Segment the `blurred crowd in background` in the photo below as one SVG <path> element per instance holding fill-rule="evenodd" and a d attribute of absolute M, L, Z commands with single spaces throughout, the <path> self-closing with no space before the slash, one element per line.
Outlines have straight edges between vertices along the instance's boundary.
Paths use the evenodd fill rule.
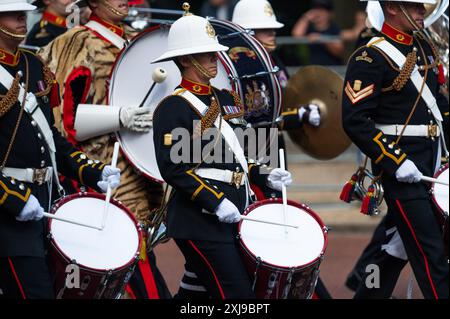
<path fill-rule="evenodd" d="M 318 65 L 337 66 L 346 64 L 346 60 L 356 47 L 357 40 L 360 34 L 366 27 L 366 16 L 365 9 L 366 3 L 355 0 L 340 1 L 336 0 L 313 0 L 291 1 L 272 0 L 271 3 L 279 21 L 285 24 L 284 28 L 278 30 L 279 46 L 277 54 L 286 66 Z M 190 0 L 191 11 L 197 15 L 215 17 L 220 19 L 231 20 L 234 7 L 238 0 Z M 182 0 L 134 0 L 135 7 L 181 10 Z M 175 20 L 178 16 L 172 15 L 139 12 L 135 19 L 151 20 Z M 33 14 L 28 23 L 31 25 L 39 19 L 39 14 Z"/>

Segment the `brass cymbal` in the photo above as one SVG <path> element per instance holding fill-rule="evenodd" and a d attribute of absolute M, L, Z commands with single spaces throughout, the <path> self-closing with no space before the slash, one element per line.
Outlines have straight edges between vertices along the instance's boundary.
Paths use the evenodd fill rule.
<path fill-rule="evenodd" d="M 324 160 L 333 159 L 342 153 L 350 146 L 351 142 L 345 133 L 342 127 L 342 120 L 341 111 L 342 107 L 343 79 L 335 72 L 323 66 L 308 66 L 300 69 L 289 81 L 284 93 L 284 98 L 283 102 L 286 111 L 296 109 L 303 105 L 312 103 L 318 105 L 321 113 L 321 123 L 319 127 L 314 127 L 306 123 L 303 124 L 301 128 L 287 131 L 289 135 L 294 142 L 309 155 L 317 159 Z"/>

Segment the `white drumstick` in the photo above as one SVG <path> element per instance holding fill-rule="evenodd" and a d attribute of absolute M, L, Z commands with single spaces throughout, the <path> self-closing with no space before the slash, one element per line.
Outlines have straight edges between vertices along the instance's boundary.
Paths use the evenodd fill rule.
<path fill-rule="evenodd" d="M 254 222 L 269 224 L 279 226 L 295 228 L 297 228 L 300 226 L 294 225 L 283 223 L 277 223 L 275 222 L 258 219 L 247 217 L 249 216 L 241 215 L 241 220 L 249 221 Z M 203 209 L 202 213 L 210 215 L 214 215 L 216 214 L 208 212 L 204 210 Z"/>
<path fill-rule="evenodd" d="M 105 205 L 102 220 L 101 229 L 103 230 L 105 227 L 109 209 L 109 205 L 111 197 L 112 190 L 110 185 L 108 184 L 105 202 Z M 114 147 L 113 155 L 111 165 L 114 169 L 116 167 L 117 163 L 118 156 L 119 150 L 119 142 L 115 142 Z"/>
<path fill-rule="evenodd" d="M 294 225 L 283 223 L 277 223 L 275 222 L 262 220 L 258 219 L 250 218 L 246 216 L 242 215 L 241 218 L 242 220 L 255 222 L 269 224 L 279 226 L 295 228 L 297 228 L 300 226 Z"/>
<path fill-rule="evenodd" d="M 421 179 L 423 181 L 434 183 L 440 184 L 442 185 L 449 186 L 449 183 L 443 182 L 445 181 L 438 180 L 438 179 L 425 176 L 422 176 Z"/>
<path fill-rule="evenodd" d="M 286 224 L 287 208 L 287 194 L 286 187 L 283 183 L 282 188 L 282 192 L 283 212 L 283 220 L 284 224 Z M 285 170 L 285 158 L 284 149 L 280 149 L 279 151 L 280 163 L 280 168 L 284 170 Z M 287 229 L 285 229 L 285 233 L 287 234 Z"/>
<path fill-rule="evenodd" d="M 86 224 L 70 219 L 59 217 L 53 214 L 47 213 L 43 213 L 43 216 L 48 218 L 53 219 L 64 222 L 69 223 L 80 226 L 94 229 L 98 230 L 102 230 L 102 228 Z"/>

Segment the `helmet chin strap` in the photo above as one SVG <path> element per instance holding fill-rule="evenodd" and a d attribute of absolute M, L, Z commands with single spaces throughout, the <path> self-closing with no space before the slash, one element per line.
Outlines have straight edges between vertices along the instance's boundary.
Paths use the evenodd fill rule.
<path fill-rule="evenodd" d="M 402 11 L 402 12 L 407 19 L 413 27 L 417 33 L 418 32 L 421 33 L 423 36 L 423 31 L 412 18 L 402 3 L 400 3 L 399 6 Z"/>
<path fill-rule="evenodd" d="M 9 30 L 5 27 L 0 25 L 0 32 L 6 35 L 12 39 L 21 41 L 26 38 L 27 33 L 22 34 L 14 33 L 13 31 Z"/>
<path fill-rule="evenodd" d="M 214 77 L 214 75 L 212 74 L 197 61 L 192 55 L 189 55 L 187 56 L 189 60 L 198 71 L 204 76 L 209 79 L 215 78 Z"/>
<path fill-rule="evenodd" d="M 278 46 L 274 43 L 270 43 L 259 40 L 259 41 L 263 46 L 265 48 L 270 51 L 272 51 L 276 49 L 277 47 Z"/>
<path fill-rule="evenodd" d="M 128 12 L 125 13 L 120 11 L 112 6 L 109 2 L 108 0 L 102 0 L 100 1 L 104 4 L 108 11 L 115 15 L 119 17 L 124 18 L 127 16 L 128 16 Z"/>
<path fill-rule="evenodd" d="M 436 56 L 438 60 L 439 62 L 440 58 L 436 51 L 433 41 L 425 31 L 424 33 L 424 28 L 420 28 L 407 11 L 403 4 L 399 4 L 400 8 L 401 8 L 402 12 L 414 28 L 417 33 L 424 39 L 428 42 Z"/>

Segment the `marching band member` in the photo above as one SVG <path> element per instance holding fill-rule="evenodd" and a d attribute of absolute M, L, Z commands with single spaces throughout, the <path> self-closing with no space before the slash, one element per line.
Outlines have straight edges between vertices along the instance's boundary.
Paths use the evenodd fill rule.
<path fill-rule="evenodd" d="M 343 126 L 349 137 L 372 161 L 373 174 L 381 179 L 388 208 L 386 220 L 387 231 L 384 244 L 370 262 L 380 267 L 381 289 L 371 289 L 365 285 L 365 278 L 361 283 L 355 297 L 360 298 L 389 298 L 401 271 L 408 259 L 425 298 L 437 299 L 449 297 L 449 270 L 440 228 L 433 212 L 433 204 L 429 193 L 430 185 L 420 180 L 422 176 L 433 176 L 440 164 L 441 153 L 448 157 L 447 149 L 443 136 L 448 126 L 448 102 L 439 90 L 443 83 L 439 58 L 419 30 L 424 28 L 425 4 L 434 4 L 435 0 L 381 1 L 385 18 L 385 22 L 381 30 L 382 36 L 373 38 L 367 45 L 355 51 L 349 61 L 346 77 L 343 104 Z"/>
<path fill-rule="evenodd" d="M 27 36 L 25 44 L 31 46 L 42 47 L 46 45 L 58 36 L 67 31 L 66 18 L 69 15 L 70 11 L 66 11 L 66 7 L 70 5 L 74 0 L 37 0 L 32 3 L 39 9 L 43 9 L 42 16 L 39 22 L 34 25 Z"/>
<path fill-rule="evenodd" d="M 35 6 L 28 4 L 26 0 L 13 0 L 0 3 L 0 237 L 0 297 L 19 299 L 54 297 L 51 274 L 45 256 L 46 224 L 43 212 L 48 211 L 52 202 L 51 194 L 52 184 L 60 190 L 57 167 L 62 174 L 82 182 L 99 191 L 106 192 L 108 182 L 114 189 L 120 182 L 120 170 L 96 161 L 91 161 L 83 152 L 79 151 L 63 138 L 53 125 L 54 120 L 51 108 L 59 103 L 58 87 L 50 70 L 32 53 L 18 48 L 26 34 L 26 11 L 34 10 Z"/>
<path fill-rule="evenodd" d="M 167 206 L 167 228 L 168 236 L 173 238 L 185 257 L 187 274 L 194 274 L 205 289 L 208 296 L 217 299 L 240 298 L 254 298 L 249 276 L 240 255 L 239 244 L 236 240 L 238 222 L 249 201 L 249 182 L 265 187 L 269 187 L 280 190 L 283 184 L 288 185 L 292 182 L 290 173 L 281 169 L 271 169 L 253 163 L 249 165 L 233 129 L 246 126 L 240 100 L 236 93 L 211 86 L 210 82 L 217 74 L 217 52 L 229 49 L 219 44 L 214 28 L 206 19 L 186 12 L 185 16 L 177 20 L 171 27 L 168 38 L 168 51 L 153 62 L 173 60 L 181 71 L 182 79 L 180 86 L 169 96 L 160 103 L 154 113 L 154 141 L 158 166 L 163 178 L 174 190 Z M 183 153 L 180 161 L 173 157 L 180 144 L 190 150 Z M 186 139 L 178 142 L 176 130 L 186 130 Z M 199 155 L 191 147 L 195 143 L 199 143 Z M 199 156 L 199 161 L 194 160 Z"/>
<path fill-rule="evenodd" d="M 270 55 L 280 70 L 277 74 L 278 79 L 283 90 L 287 86 L 289 77 L 287 70 L 275 53 L 277 47 L 276 38 L 276 30 L 285 26 L 278 21 L 270 3 L 264 0 L 240 0 L 236 5 L 233 14 L 232 22 L 237 24 L 246 29 L 254 30 L 254 36 L 264 47 Z M 286 150 L 283 131 L 299 127 L 304 123 L 314 126 L 319 126 L 321 117 L 317 105 L 310 104 L 306 106 L 302 106 L 295 112 L 289 111 L 281 113 L 281 117 L 280 129 L 278 133 L 278 147 Z M 316 290 L 316 297 L 323 299 L 332 298 L 323 284 L 319 277 Z M 265 192 L 264 196 L 270 198 L 272 194 Z M 285 167 L 288 164 L 286 159 Z"/>
<path fill-rule="evenodd" d="M 110 133 L 117 131 L 122 127 L 138 132 L 147 132 L 151 126 L 151 118 L 148 108 L 126 107 L 107 107 L 108 80 L 115 60 L 127 41 L 131 39 L 136 32 L 122 22 L 128 13 L 128 2 L 124 0 L 90 0 L 86 2 L 92 11 L 90 21 L 83 26 L 75 27 L 58 37 L 39 53 L 51 70 L 55 72 L 56 80 L 60 84 L 63 101 L 55 110 L 56 126 L 74 145 L 78 145 L 91 157 L 100 160 L 105 160 L 111 157 L 115 140 Z M 139 221 L 146 223 L 151 219 L 151 209 L 159 207 L 162 195 L 161 186 L 139 175 L 125 157 L 120 153 L 117 166 L 122 170 L 123 182 L 113 196 L 131 210 Z M 135 275 L 131 279 L 131 294 L 140 297 L 154 299 L 171 297 L 165 282 L 156 265 L 156 259 L 152 251 L 139 262 Z M 74 5 L 85 5 L 86 1 L 77 1 Z M 95 104 L 82 107 L 78 104 L 89 103 Z M 137 277 L 143 277 L 145 284 L 140 281 Z"/>
<path fill-rule="evenodd" d="M 276 30 L 284 27 L 284 24 L 278 22 L 276 16 L 270 3 L 265 0 L 240 0 L 235 6 L 233 14 L 232 22 L 237 24 L 246 29 L 254 30 L 254 36 L 264 47 L 270 54 L 275 64 L 281 69 L 277 74 L 280 84 L 283 89 L 287 86 L 289 77 L 287 70 L 275 53 L 277 47 L 276 40 Z M 318 106 L 311 104 L 310 105 L 302 106 L 298 108 L 297 112 L 287 111 L 282 113 L 279 119 L 279 126 L 285 130 L 297 128 L 304 123 L 315 126 L 320 126 L 320 115 Z M 285 143 L 281 128 L 279 132 L 279 147 L 285 149 Z"/>

